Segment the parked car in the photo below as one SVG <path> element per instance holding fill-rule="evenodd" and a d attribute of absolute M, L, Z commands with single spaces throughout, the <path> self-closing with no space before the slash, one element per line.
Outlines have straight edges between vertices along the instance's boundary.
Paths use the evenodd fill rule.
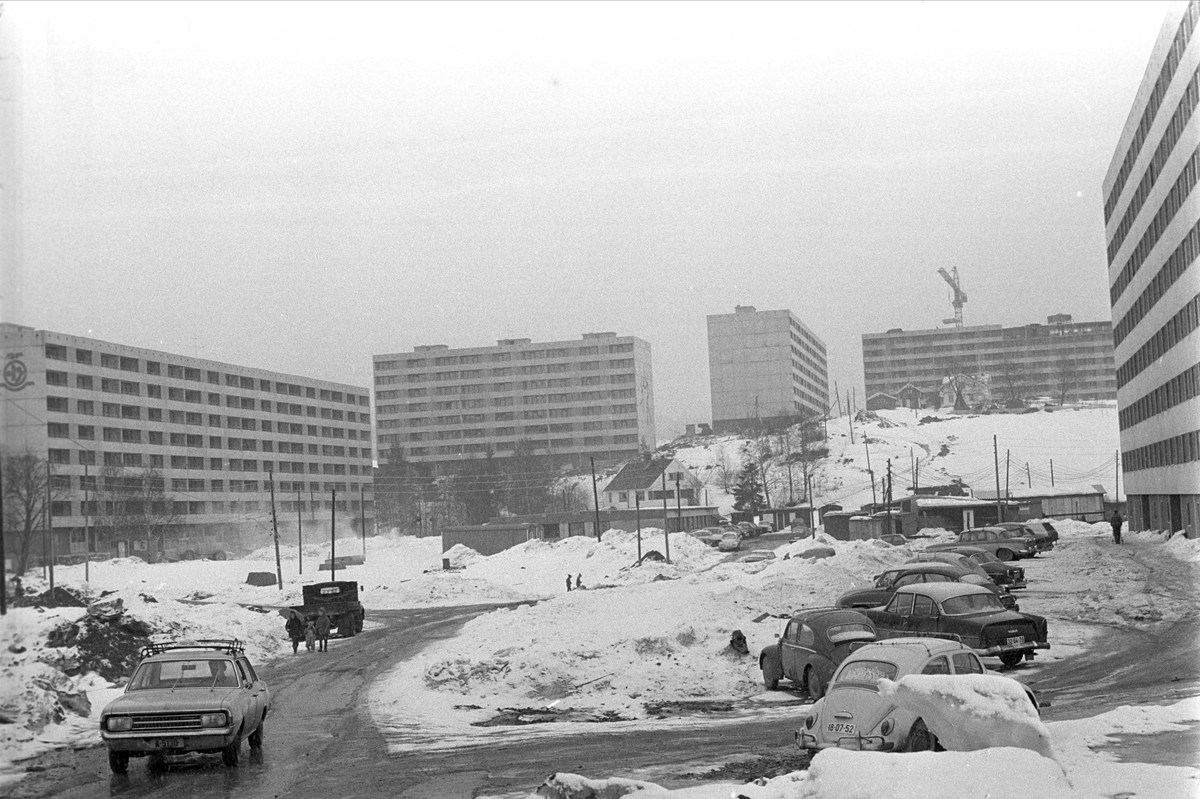
<path fill-rule="evenodd" d="M 688 532 L 690 535 L 707 544 L 714 547 L 718 546 L 721 538 L 726 531 L 719 527 L 707 527 Z"/>
<path fill-rule="evenodd" d="M 1042 617 L 1007 610 L 997 596 L 985 587 L 964 583 L 918 583 L 897 588 L 886 606 L 867 609 L 863 611 L 874 623 L 881 639 L 900 636 L 922 636 L 949 637 L 960 641 L 975 650 L 980 656 L 997 657 L 1008 667 L 1016 666 L 1024 658 L 1032 658 L 1038 649 L 1049 649 L 1046 620 Z"/>
<path fill-rule="evenodd" d="M 754 550 L 739 558 L 740 561 L 746 563 L 754 563 L 776 559 L 776 553 L 770 550 Z"/>
<path fill-rule="evenodd" d="M 973 573 L 984 580 L 990 582 L 990 577 L 987 571 L 973 561 L 966 555 L 955 550 L 946 550 L 942 551 L 927 551 L 915 553 L 907 563 L 920 563 L 937 562 L 949 564 Z"/>
<path fill-rule="evenodd" d="M 942 748 L 937 739 L 914 712 L 897 706 L 880 695 L 878 685 L 880 679 L 898 680 L 912 674 L 939 674 L 943 675 L 988 674 L 977 654 L 961 642 L 943 639 L 909 637 L 885 640 L 863 646 L 844 659 L 829 686 L 826 696 L 807 708 L 796 737 L 800 747 L 807 749 L 841 748 L 878 751 L 928 751 Z M 1040 706 L 1031 690 L 1021 685 L 1036 710 Z"/>
<path fill-rule="evenodd" d="M 1059 539 L 1059 534 L 1057 530 L 1051 522 L 1046 520 L 1029 520 L 1023 523 L 1039 534 L 1044 531 L 1049 538 L 1052 546 L 1056 545 Z"/>
<path fill-rule="evenodd" d="M 718 543 L 718 549 L 723 552 L 731 552 L 740 550 L 741 546 L 741 538 L 737 532 L 729 531 L 723 534 Z"/>
<path fill-rule="evenodd" d="M 1004 522 L 995 526 L 1015 532 L 1019 535 L 1031 538 L 1037 551 L 1047 551 L 1054 548 L 1055 541 L 1040 522 Z"/>
<path fill-rule="evenodd" d="M 743 521 L 744 522 L 738 522 L 735 526 L 743 532 L 743 537 L 756 537 L 770 531 L 765 528 L 755 523 Z"/>
<path fill-rule="evenodd" d="M 997 595 L 1008 610 L 1020 610 L 1012 595 L 973 570 L 959 565 L 937 561 L 926 561 L 907 564 L 890 569 L 875 577 L 873 588 L 855 590 L 841 594 L 836 603 L 837 607 L 868 608 L 886 605 L 897 588 L 910 584 L 943 582 L 961 582 L 984 586 Z"/>
<path fill-rule="evenodd" d="M 1030 539 L 1012 534 L 1012 532 L 999 527 L 969 528 L 959 533 L 958 541 L 931 545 L 926 548 L 926 552 L 944 551 L 951 550 L 962 545 L 969 545 L 988 550 L 1002 561 L 1012 561 L 1021 558 L 1033 558 L 1037 550 Z"/>
<path fill-rule="evenodd" d="M 972 546 L 964 545 L 942 553 L 932 553 L 933 555 L 960 554 L 985 572 L 994 583 L 1010 591 L 1027 587 L 1027 583 L 1024 569 L 1004 562 L 987 550 Z"/>
<path fill-rule="evenodd" d="M 769 690 L 775 690 L 781 678 L 789 680 L 795 688 L 804 688 L 815 701 L 822 696 L 838 664 L 857 648 L 876 640 L 875 627 L 866 616 L 855 610 L 822 608 L 799 612 L 789 620 L 778 642 L 763 648 L 759 658 L 765 686 Z"/>
<path fill-rule="evenodd" d="M 902 535 L 896 534 L 884 534 L 879 536 L 879 539 L 894 546 L 899 546 L 907 544 L 908 540 Z"/>
<path fill-rule="evenodd" d="M 100 718 L 101 737 L 108 749 L 110 768 L 114 774 L 125 774 L 131 757 L 150 756 L 152 765 L 167 756 L 191 752 L 220 754 L 226 766 L 237 766 L 243 739 L 254 749 L 262 748 L 265 720 L 271 709 L 270 692 L 245 655 L 242 643 L 236 640 L 201 640 L 152 644 L 142 649 L 140 661 L 127 684 L 124 693 L 105 707 Z"/>

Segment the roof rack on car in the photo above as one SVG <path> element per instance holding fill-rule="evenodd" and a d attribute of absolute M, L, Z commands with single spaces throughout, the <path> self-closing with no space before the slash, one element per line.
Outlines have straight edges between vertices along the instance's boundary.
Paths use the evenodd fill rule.
<path fill-rule="evenodd" d="M 244 656 L 244 643 L 237 639 L 189 639 L 149 644 L 141 649 L 140 657 L 143 658 L 169 651 L 195 649 L 203 649 L 214 650 L 237 656 Z"/>

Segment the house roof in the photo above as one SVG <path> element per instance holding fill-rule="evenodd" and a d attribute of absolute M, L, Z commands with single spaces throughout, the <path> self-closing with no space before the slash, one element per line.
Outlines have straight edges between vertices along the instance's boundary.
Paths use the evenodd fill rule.
<path fill-rule="evenodd" d="M 655 483 L 659 482 L 665 470 L 673 463 L 673 459 L 667 458 L 660 458 L 647 461 L 638 461 L 625 464 L 621 469 L 602 490 L 606 492 L 637 490 L 642 490 L 653 487 Z"/>
<path fill-rule="evenodd" d="M 1030 488 L 1023 487 L 1010 489 L 1007 493 L 1010 499 L 1033 499 L 1072 496 L 1085 496 L 1102 495 L 1106 493 L 1102 485 L 1060 484 L 1055 486 L 1046 486 Z M 996 495 L 995 490 L 980 489 L 975 491 L 977 497 L 987 499 L 994 499 Z"/>

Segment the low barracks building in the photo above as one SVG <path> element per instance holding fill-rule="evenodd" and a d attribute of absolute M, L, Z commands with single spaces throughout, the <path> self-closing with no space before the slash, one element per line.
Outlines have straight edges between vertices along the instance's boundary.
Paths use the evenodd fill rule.
<path fill-rule="evenodd" d="M 372 525 L 372 433 L 368 389 L 122 345 L 9 324 L 1 324 L 5 402 L 0 403 L 0 443 L 7 454 L 29 452 L 51 464 L 55 498 L 52 510 L 56 554 L 82 555 L 89 550 L 84 525 L 91 528 L 97 549 L 106 554 L 144 554 L 148 541 L 121 533 L 110 496 L 122 478 L 150 477 L 167 506 L 155 509 L 170 519 L 164 542 L 169 555 L 190 549 L 200 555 L 257 548 L 270 542 L 272 526 L 269 475 L 273 473 L 280 532 L 294 541 L 298 512 L 308 536 L 310 521 L 328 531 L 335 488 L 339 532 Z M 8 544 L 15 532 L 6 528 Z"/>
<path fill-rule="evenodd" d="M 489 456 L 504 457 L 518 453 L 548 457 L 557 462 L 586 466 L 589 456 L 607 464 L 629 459 L 656 448 L 650 344 L 636 337 L 607 332 L 586 334 L 579 340 L 536 343 L 527 338 L 500 340 L 492 347 L 450 349 L 447 345 L 416 346 L 412 352 L 374 355 L 375 393 L 379 445 L 384 458 L 392 450 L 410 461 L 449 461 Z"/>

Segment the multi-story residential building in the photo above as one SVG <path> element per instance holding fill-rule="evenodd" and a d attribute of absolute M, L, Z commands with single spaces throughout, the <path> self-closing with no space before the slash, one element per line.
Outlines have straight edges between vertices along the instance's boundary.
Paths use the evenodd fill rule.
<path fill-rule="evenodd" d="M 1106 321 L 1074 323 L 1066 313 L 1050 316 L 1045 325 L 1035 324 L 1006 328 L 996 324 L 907 331 L 898 329 L 862 335 L 865 387 L 868 398 L 876 394 L 895 395 L 909 383 L 936 402 L 945 378 L 963 375 L 988 379 L 992 401 L 998 403 L 1046 395 L 1071 401 L 1114 399 L 1116 395 L 1112 333 L 1112 324 Z"/>
<path fill-rule="evenodd" d="M 412 352 L 374 355 L 374 373 L 378 440 L 382 458 L 395 451 L 410 461 L 451 461 L 488 456 L 503 457 L 519 454 L 549 457 L 556 462 L 586 465 L 589 457 L 606 464 L 625 460 L 656 448 L 650 344 L 638 338 L 608 332 L 585 334 L 578 340 L 535 343 L 528 338 L 499 340 L 495 346 L 451 349 L 446 345 L 416 346 Z"/>
<path fill-rule="evenodd" d="M 1116 376 L 1124 485 L 1130 529 L 1186 530 L 1190 538 L 1200 534 L 1200 268 L 1195 262 L 1200 252 L 1200 116 L 1200 36 L 1194 35 L 1200 22 L 1200 4 L 1192 2 L 1172 8 L 1164 23 L 1103 184 L 1110 294 L 1116 351 Z"/>
<path fill-rule="evenodd" d="M 825 343 L 788 310 L 758 311 L 752 306 L 736 306 L 733 314 L 708 315 L 707 322 L 713 429 L 716 433 L 740 431 L 765 424 L 786 423 L 805 417 L 824 417 L 829 405 L 828 374 Z"/>
<path fill-rule="evenodd" d="M 88 530 L 93 534 L 90 550 L 108 554 L 144 554 L 148 543 L 178 554 L 189 549 L 201 555 L 264 546 L 272 537 L 271 481 L 273 477 L 280 536 L 294 541 L 298 524 L 315 539 L 316 527 L 328 532 L 335 513 L 338 533 L 371 526 L 373 461 L 371 417 L 368 389 L 2 323 L 3 400 L 0 406 L 0 441 L 6 454 L 31 453 L 50 464 L 54 497 L 51 510 L 56 555 L 88 553 Z M 147 497 L 161 534 L 148 541 L 130 529 L 146 530 L 145 515 L 131 507 Z"/>

